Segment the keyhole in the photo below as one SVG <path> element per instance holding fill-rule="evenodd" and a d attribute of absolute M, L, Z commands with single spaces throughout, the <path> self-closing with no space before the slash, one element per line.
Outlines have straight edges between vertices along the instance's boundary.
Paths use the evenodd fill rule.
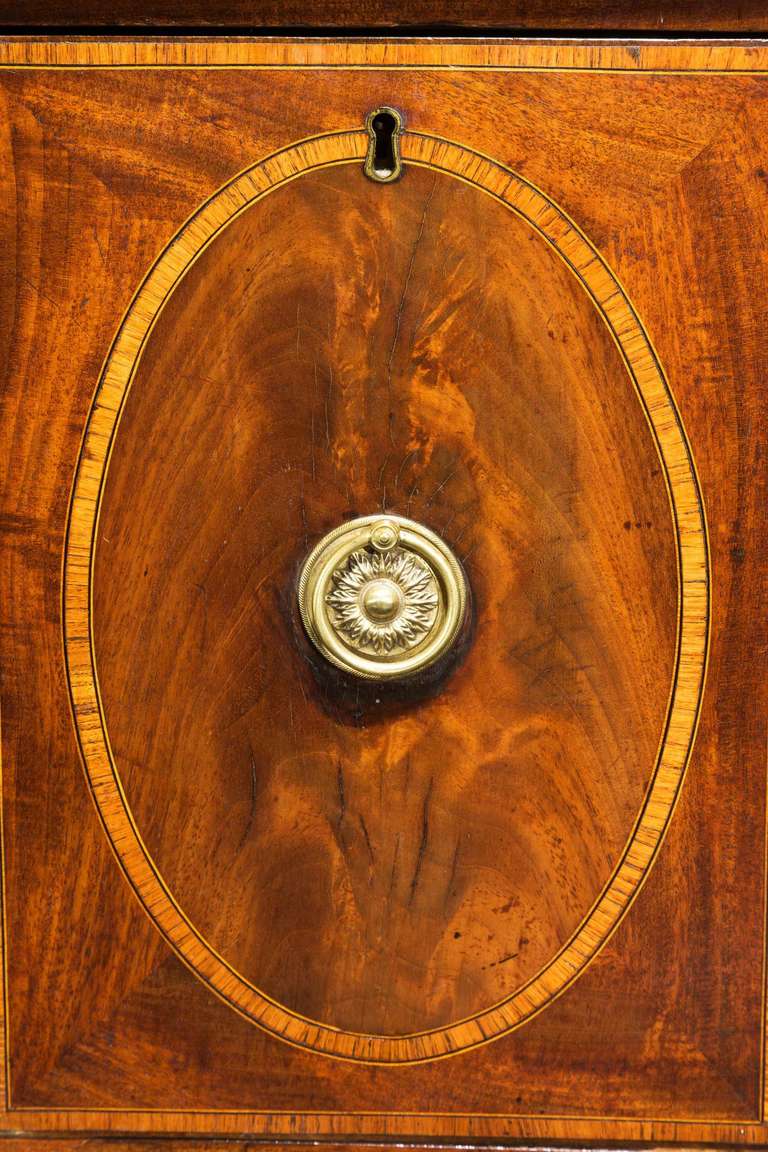
<path fill-rule="evenodd" d="M 381 112 L 373 120 L 372 125 L 374 136 L 374 171 L 377 176 L 385 178 L 390 177 L 396 166 L 393 144 L 393 137 L 397 127 L 395 119 L 391 113 Z"/>
<path fill-rule="evenodd" d="M 365 165 L 365 174 L 372 180 L 383 183 L 391 182 L 401 175 L 402 167 L 400 155 L 399 137 L 402 130 L 402 117 L 396 110 L 386 107 L 381 107 L 368 114 L 366 124 L 370 138 L 368 152 Z"/>

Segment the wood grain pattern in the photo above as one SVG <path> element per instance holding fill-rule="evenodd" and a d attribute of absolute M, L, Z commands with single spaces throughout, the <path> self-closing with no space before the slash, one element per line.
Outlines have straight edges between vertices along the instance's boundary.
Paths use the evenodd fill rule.
<path fill-rule="evenodd" d="M 4 597 L 13 609 L 2 639 L 5 827 L 12 1109 L 5 1125 L 21 1131 L 387 1135 L 400 1138 L 760 1142 L 760 1088 L 765 638 L 759 603 L 766 479 L 750 429 L 760 423 L 764 261 L 763 76 L 586 75 L 485 72 L 476 61 L 477 75 L 403 69 L 387 79 L 362 67 L 344 77 L 310 68 L 298 88 L 291 72 L 11 72 L 4 75 L 3 218 L 17 239 L 0 260 L 9 370 L 2 427 L 14 466 L 4 479 Z M 687 785 L 659 861 L 625 922 L 575 986 L 536 1020 L 492 1045 L 431 1066 L 385 1070 L 321 1060 L 268 1037 L 216 1001 L 169 953 L 134 908 L 85 801 L 69 723 L 58 643 L 60 562 L 68 491 L 93 385 L 121 312 L 144 269 L 202 199 L 257 157 L 290 144 L 311 113 L 318 133 L 361 122 L 365 109 L 384 95 L 409 110 L 412 130 L 449 136 L 462 116 L 474 148 L 501 157 L 567 207 L 610 259 L 653 333 L 693 441 L 713 528 L 714 618 L 710 689 Z M 670 49 L 667 64 L 695 68 L 693 49 Z M 529 49 L 528 66 L 552 66 L 559 53 Z M 734 48 L 758 70 L 761 55 Z M 500 144 L 498 107 L 505 107 L 504 144 Z M 702 69 L 719 58 L 702 48 Z"/>
<path fill-rule="evenodd" d="M 285 298 L 270 302 L 270 283 L 291 280 L 291 234 L 314 235 L 295 200 L 277 206 L 290 223 L 284 237 L 276 220 L 253 232 L 236 230 L 227 249 L 210 241 L 263 194 L 314 169 L 365 158 L 366 138 L 360 133 L 310 140 L 247 172 L 206 204 L 160 259 L 132 306 L 108 361 L 87 431 L 73 497 L 65 572 L 66 653 L 81 744 L 101 816 L 132 883 L 164 934 L 203 979 L 243 1013 L 292 1042 L 341 1056 L 395 1062 L 432 1058 L 474 1046 L 520 1023 L 566 986 L 603 943 L 646 873 L 677 794 L 696 725 L 707 643 L 707 561 L 703 513 L 677 415 L 641 327 L 608 270 L 556 207 L 512 173 L 435 137 L 403 137 L 404 159 L 459 176 L 507 204 L 552 244 L 596 302 L 619 345 L 654 430 L 671 494 L 681 567 L 679 653 L 666 736 L 663 722 L 675 629 L 632 631 L 642 606 L 621 600 L 624 584 L 675 583 L 674 564 L 659 543 L 620 550 L 591 540 L 585 524 L 571 529 L 584 554 L 559 554 L 558 492 L 576 488 L 591 520 L 598 523 L 606 489 L 617 494 L 610 537 L 633 515 L 663 539 L 667 525 L 660 482 L 655 507 L 648 494 L 653 467 L 623 500 L 624 462 L 644 436 L 618 404 L 627 439 L 601 448 L 599 423 L 582 451 L 574 439 L 614 380 L 578 402 L 578 375 L 565 387 L 574 415 L 557 401 L 568 362 L 581 374 L 595 371 L 596 334 L 550 366 L 539 351 L 520 371 L 534 386 L 522 409 L 570 429 L 566 443 L 525 448 L 526 424 L 498 396 L 513 349 L 533 347 L 542 316 L 504 342 L 489 391 L 474 398 L 467 344 L 479 319 L 450 316 L 450 298 L 437 297 L 429 327 L 445 324 L 447 347 L 414 349 L 394 367 L 408 291 L 420 298 L 416 252 L 438 183 L 415 174 L 403 189 L 419 210 L 401 221 L 397 187 L 373 228 L 386 238 L 367 281 L 393 280 L 393 307 L 380 339 L 382 367 L 370 359 L 376 336 L 327 331 L 338 356 L 307 360 L 307 412 L 277 339 Z M 385 722 L 377 740 L 375 700 L 359 706 L 360 737 L 350 739 L 336 717 L 324 725 L 297 664 L 291 665 L 292 635 L 276 625 L 300 560 L 322 532 L 381 503 L 382 510 L 454 517 L 455 546 L 474 520 L 465 555 L 478 548 L 478 646 L 446 715 L 447 693 L 415 719 Z M 95 641 L 90 628 L 91 566 L 106 463 L 127 390 L 148 347 L 147 413 L 122 454 L 122 490 L 100 520 L 102 566 L 93 607 L 106 621 Z M 325 311 L 308 286 L 334 280 L 320 267 L 309 269 L 301 246 L 291 346 L 303 336 L 302 303 L 312 339 Z M 550 315 L 564 291 L 530 254 L 514 296 L 540 295 Z M 287 394 L 289 418 L 247 398 L 255 366 L 266 355 L 281 368 L 264 390 Z M 100 724 L 93 647 L 108 650 L 106 704 L 122 735 L 115 758 Z M 328 242 L 351 245 L 382 209 L 358 165 L 341 196 L 367 191 L 369 203 L 349 235 Z M 479 420 L 484 410 L 517 451 L 516 464 L 492 461 Z M 194 333 L 231 315 L 236 323 L 202 363 L 191 354 Z M 426 264 L 447 269 L 503 221 L 492 219 Z M 219 606 L 208 595 L 213 563 L 243 575 Z M 120 797 L 136 775 L 153 853 L 141 848 L 146 821 L 131 819 Z M 210 742 L 211 725 L 232 728 L 242 714 L 253 721 L 231 752 Z M 309 458 L 299 474 L 300 494 L 284 484 L 303 425 Z M 501 872 L 507 883 L 457 889 L 467 868 Z M 610 882 L 585 864 L 590 839 L 609 849 Z M 398 269 L 385 267 L 400 227 L 416 237 Z M 272 792 L 265 840 L 250 835 L 260 797 Z M 472 473 L 499 487 L 495 503 L 482 504 L 467 483 Z M 637 827 L 623 850 L 641 799 L 659 737 L 659 764 Z M 172 291 L 195 261 L 172 319 L 154 326 Z M 668 645 L 659 680 L 645 682 L 646 653 Z M 545 699 L 522 692 L 521 668 L 552 685 Z M 260 503 L 282 511 L 276 520 L 242 521 L 243 507 Z M 521 791 L 517 817 L 506 831 L 492 815 Z M 432 796 L 437 808 L 457 812 L 429 841 Z M 335 468 L 318 477 L 316 423 Z M 318 876 L 317 897 L 275 879 Z M 643 741 L 636 719 L 655 691 L 649 739 Z M 630 665 L 601 660 L 606 647 L 628 654 L 635 643 L 638 655 Z M 242 312 L 262 269 L 267 298 L 255 297 L 251 321 Z M 467 847 L 490 827 L 495 833 L 488 858 Z M 189 589 L 202 604 L 199 632 L 189 632 Z M 270 654 L 287 663 L 282 684 L 264 675 Z M 393 372 L 425 381 L 414 395 L 393 384 Z M 179 381 L 165 433 L 160 397 Z M 547 479 L 547 456 L 569 458 L 576 463 Z M 237 835 L 228 812 L 242 801 L 250 815 Z M 168 695 L 154 687 L 176 681 L 188 645 L 189 672 Z M 222 678 L 227 686 L 218 723 L 209 712 Z M 142 700 L 141 725 L 132 709 L 122 715 L 111 702 Z M 503 265 L 492 278 L 486 257 L 487 285 L 515 282 Z M 341 299 L 339 313 L 360 316 L 365 302 Z M 201 882 L 199 859 L 215 863 L 211 889 Z M 584 707 L 585 749 L 569 716 Z M 121 755 L 136 771 L 122 788 L 117 773 Z M 259 690 L 232 679 L 232 668 L 248 669 Z M 314 908 L 324 885 L 340 894 L 325 908 Z M 387 896 L 399 863 L 405 872 L 401 894 Z M 597 453 L 621 462 L 621 473 L 591 462 Z M 238 263 L 248 275 L 224 304 Z M 518 740 L 499 743 L 499 713 Z M 623 775 L 637 754 L 639 790 Z M 370 393 L 352 389 L 354 376 L 377 382 Z M 298 500 L 295 541 L 284 514 Z M 146 792 L 155 756 L 161 791 Z M 136 489 L 135 470 L 147 477 L 148 504 Z M 187 715 L 189 703 L 206 717 L 201 731 Z M 269 557 L 269 568 L 252 568 L 251 551 Z M 369 800 L 350 795 L 378 778 Z M 366 847 L 370 859 L 356 880 L 356 860 Z M 590 716 L 597 708 L 613 727 L 602 730 Z M 551 567 L 537 595 L 536 566 Z M 557 767 L 549 789 L 542 781 L 548 762 Z M 345 948 L 361 958 L 362 971 L 351 969 Z M 271 721 L 252 724 L 260 701 Z M 452 201 L 443 214 L 462 219 L 462 207 Z M 628 735 L 615 735 L 622 716 L 631 720 Z M 247 626 L 254 591 L 259 622 Z M 225 785 L 231 774 L 245 783 L 233 793 Z M 467 803 L 477 805 L 475 827 L 467 823 Z M 250 461 L 265 453 L 264 479 Z M 163 478 L 179 476 L 177 500 Z M 323 855 L 338 859 L 323 880 Z M 253 929 L 254 906 L 247 892 L 262 894 Z M 614 832 L 606 814 L 625 812 Z M 514 235 L 501 246 L 523 246 L 526 237 Z M 215 648 L 217 631 L 229 639 L 222 653 Z M 361 275 L 359 256 L 343 280 Z M 593 648 L 577 641 L 586 624 Z M 307 931 L 310 954 L 296 950 Z M 279 1005 L 298 998 L 298 1014 Z M 186 571 L 190 547 L 200 562 Z M 483 358 L 494 356 L 490 330 Z M 266 977 L 269 1000 L 256 991 Z M 235 487 L 223 478 L 229 460 Z M 210 766 L 199 759 L 208 741 Z M 172 763 L 182 776 L 169 785 Z"/>
<path fill-rule="evenodd" d="M 151 1143 L 148 1139 L 107 1136 L 88 1139 L 88 1152 L 145 1152 L 153 1147 L 164 1152 L 183 1152 L 191 1147 L 189 1139 L 166 1138 Z M 192 1146 L 196 1152 L 253 1152 L 274 1152 L 278 1149 L 284 1149 L 288 1152 L 302 1152 L 303 1144 L 271 1143 L 235 1135 L 222 1140 L 196 1140 Z M 26 1135 L 16 1135 L 4 1139 L 4 1146 L 12 1150 L 21 1149 L 25 1152 L 82 1152 L 83 1142 L 79 1137 L 58 1139 L 42 1138 Z M 555 1147 L 539 1143 L 535 1145 L 523 1144 L 514 1145 L 520 1152 L 556 1152 Z M 350 1145 L 324 1143 L 329 1152 L 342 1152 Z M 365 1152 L 374 1152 L 380 1145 L 359 1143 L 354 1146 Z M 694 1152 L 701 1149 L 702 1145 L 690 1146 L 676 1145 L 680 1152 Z M 662 1146 L 645 1145 L 645 1152 L 662 1152 Z M 510 1144 L 485 1146 L 492 1149 L 510 1148 Z M 440 1145 L 435 1147 L 449 1149 L 452 1145 Z"/>
<path fill-rule="evenodd" d="M 261 1140 L 252 1140 L 247 1136 L 236 1136 L 221 1140 L 195 1140 L 193 1146 L 197 1152 L 243 1152 L 274 1152 L 278 1149 L 285 1149 L 289 1152 L 302 1152 L 304 1145 L 286 1143 L 268 1144 Z M 3 1146 L 15 1152 L 82 1152 L 83 1140 L 77 1136 L 63 1139 L 37 1138 L 30 1136 L 13 1136 L 3 1139 Z M 101 1137 L 89 1137 L 88 1152 L 151 1152 L 158 1149 L 158 1139 L 123 1136 Z M 190 1148 L 190 1140 L 183 1137 L 177 1139 L 165 1138 L 160 1145 L 162 1152 L 182 1152 Z M 562 1145 L 555 1146 L 544 1144 L 515 1144 L 517 1152 L 556 1152 Z M 704 1146 L 700 1144 L 676 1145 L 680 1152 L 694 1152 Z M 331 1152 L 342 1152 L 349 1144 L 323 1144 Z M 378 1150 L 379 1144 L 355 1144 L 364 1152 Z M 645 1152 L 661 1152 L 664 1146 L 645 1144 Z M 487 1149 L 500 1151 L 510 1144 L 486 1144 Z M 449 1149 L 452 1145 L 432 1145 L 441 1149 Z M 420 1145 L 411 1145 L 415 1150 Z"/>
<path fill-rule="evenodd" d="M 607 4 L 591 0 L 482 0 L 453 0 L 449 3 L 427 0 L 386 0 L 353 4 L 348 0 L 220 0 L 119 0 L 108 5 L 102 0 L 78 0 L 77 4 L 60 0 L 27 0 L 23 7 L 5 0 L 0 5 L 0 22 L 8 27 L 76 27 L 88 26 L 179 27 L 192 26 L 248 29 L 276 27 L 364 28 L 436 26 L 440 28 L 562 29 L 653 30 L 663 33 L 690 30 L 700 32 L 731 31 L 745 36 L 768 29 L 764 5 L 757 0 L 702 0 L 694 4 L 687 0 L 612 0 Z"/>
<path fill-rule="evenodd" d="M 271 37 L 194 37 L 89 38 L 19 37 L 0 40 L 0 64 L 17 70 L 27 68 L 116 69 L 167 67 L 226 68 L 238 67 L 267 68 L 272 73 L 283 68 L 323 69 L 415 69 L 425 73 L 433 69 L 486 72 L 491 69 L 503 71 L 617 71 L 643 74 L 650 72 L 733 73 L 765 71 L 764 44 L 760 41 L 651 42 L 642 45 L 621 40 L 548 39 L 539 41 L 474 37 L 466 40 L 414 37 L 398 39 L 346 39 Z M 675 140 L 669 139 L 665 147 L 674 147 Z M 370 110 L 370 104 L 364 105 L 363 115 Z M 412 116 L 419 106 L 412 105 Z"/>

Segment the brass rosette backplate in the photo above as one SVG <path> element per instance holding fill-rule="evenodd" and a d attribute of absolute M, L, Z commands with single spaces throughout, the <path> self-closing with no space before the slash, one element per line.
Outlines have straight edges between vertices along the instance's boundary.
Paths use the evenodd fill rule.
<path fill-rule="evenodd" d="M 310 640 L 328 661 L 351 674 L 371 681 L 407 677 L 427 668 L 447 653 L 459 635 L 466 617 L 468 598 L 467 583 L 461 564 L 445 543 L 431 530 L 402 516 L 380 514 L 354 519 L 333 530 L 316 545 L 302 566 L 298 586 L 298 602 L 303 623 Z"/>

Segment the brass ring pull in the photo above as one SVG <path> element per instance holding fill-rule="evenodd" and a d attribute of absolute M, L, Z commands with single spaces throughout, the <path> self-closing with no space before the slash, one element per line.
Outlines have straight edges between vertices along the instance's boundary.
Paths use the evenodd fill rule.
<path fill-rule="evenodd" d="M 299 608 L 307 634 L 326 659 L 349 673 L 369 680 L 407 677 L 435 663 L 454 643 L 464 622 L 468 599 L 466 578 L 457 557 L 435 533 L 416 522 L 394 515 L 373 515 L 349 521 L 326 535 L 309 554 L 301 570 L 298 587 Z"/>

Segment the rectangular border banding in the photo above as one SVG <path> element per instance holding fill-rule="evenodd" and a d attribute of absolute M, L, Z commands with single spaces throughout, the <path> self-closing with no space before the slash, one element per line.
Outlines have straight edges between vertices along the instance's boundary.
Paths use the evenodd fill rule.
<path fill-rule="evenodd" d="M 583 72 L 593 73 L 737 76 L 768 76 L 768 42 L 601 41 L 470 39 L 276 39 L 222 38 L 167 39 L 43 38 L 10 37 L 0 42 L 0 69 L 167 69 L 364 70 Z M 641 1118 L 484 1114 L 323 1112 L 291 1113 L 239 1111 L 119 1109 L 99 1110 L 21 1108 L 12 1110 L 7 1096 L 6 1128 L 69 1131 L 125 1131 L 163 1133 L 287 1135 L 311 1138 L 334 1135 L 395 1137 L 407 1132 L 412 1139 L 550 1139 L 559 1140 L 700 1141 L 757 1144 L 768 1141 L 764 1092 L 761 1118 L 738 1124 L 713 1119 L 700 1121 Z M 151 1124 L 135 1127 L 137 1117 L 151 1117 Z M 6 1044 L 6 1093 L 11 1090 Z M 3 969 L 6 955 L 5 922 L 3 918 Z M 215 1125 L 200 1126 L 206 1117 L 215 1118 Z M 763 1039 L 765 1043 L 765 1002 L 763 1006 Z"/>

